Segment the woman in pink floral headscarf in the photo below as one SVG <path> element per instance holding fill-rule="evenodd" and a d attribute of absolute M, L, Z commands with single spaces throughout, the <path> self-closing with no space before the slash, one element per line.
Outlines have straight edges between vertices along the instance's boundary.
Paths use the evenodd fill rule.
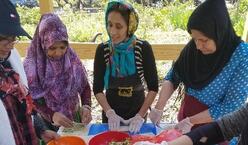
<path fill-rule="evenodd" d="M 58 126 L 71 127 L 73 121 L 81 122 L 87 124 L 92 120 L 90 107 L 91 103 L 91 92 L 87 77 L 86 71 L 80 60 L 75 53 L 70 47 L 68 41 L 68 34 L 65 26 L 57 15 L 53 14 L 44 14 L 41 18 L 36 30 L 31 44 L 28 50 L 26 59 L 24 61 L 24 65 L 28 80 L 29 88 L 38 109 L 46 120 L 53 123 Z M 81 106 L 79 103 L 79 95 L 81 100 Z"/>

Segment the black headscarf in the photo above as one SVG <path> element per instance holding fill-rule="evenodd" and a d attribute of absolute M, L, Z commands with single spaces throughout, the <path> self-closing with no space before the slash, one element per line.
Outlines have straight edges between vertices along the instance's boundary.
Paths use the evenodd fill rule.
<path fill-rule="evenodd" d="M 214 40 L 216 47 L 216 51 L 212 54 L 205 55 L 200 51 L 196 49 L 195 41 L 190 40 L 181 53 L 179 57 L 175 63 L 173 69 L 174 69 L 173 73 L 174 81 L 179 79 L 174 77 L 179 77 L 180 81 L 181 79 L 187 88 L 188 87 L 195 89 L 200 89 L 204 87 L 210 83 L 220 72 L 230 59 L 237 46 L 241 43 L 241 39 L 236 34 L 233 28 L 227 9 L 226 5 L 224 0 L 207 0 L 196 8 L 190 17 L 188 23 L 187 28 L 189 33 L 191 33 L 191 29 L 197 30 L 203 33 L 207 37 Z"/>

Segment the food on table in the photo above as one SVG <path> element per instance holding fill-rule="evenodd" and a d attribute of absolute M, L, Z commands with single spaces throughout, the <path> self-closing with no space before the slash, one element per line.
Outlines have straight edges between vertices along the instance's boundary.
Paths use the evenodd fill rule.
<path fill-rule="evenodd" d="M 171 130 L 166 130 L 161 132 L 160 134 L 156 136 L 156 143 L 161 143 L 163 141 L 171 141 L 181 136 L 182 134 L 182 133 L 175 129 L 169 129 Z"/>
<path fill-rule="evenodd" d="M 130 140 L 131 136 L 128 134 L 124 132 L 114 131 L 107 131 L 102 133 L 101 133 L 97 135 L 90 139 L 89 144 L 90 145 L 112 145 L 109 143 L 113 143 L 111 144 L 113 145 L 117 144 L 118 145 L 117 143 L 122 143 L 127 140 Z M 130 145 L 128 144 L 119 144 L 122 145 Z"/>
<path fill-rule="evenodd" d="M 80 131 L 84 129 L 85 127 L 85 125 L 81 123 L 79 123 L 73 122 L 73 127 L 68 128 L 64 128 L 62 131 L 64 133 L 73 133 L 75 131 Z"/>
<path fill-rule="evenodd" d="M 131 145 L 130 140 L 131 139 L 127 139 L 123 141 L 112 141 L 107 145 Z"/>
<path fill-rule="evenodd" d="M 131 144 L 133 144 L 137 142 L 144 141 L 148 141 L 152 143 L 161 143 L 163 141 L 171 141 L 181 136 L 183 134 L 175 129 L 169 129 L 171 130 L 166 130 L 155 136 L 145 135 L 135 135 L 131 137 Z"/>

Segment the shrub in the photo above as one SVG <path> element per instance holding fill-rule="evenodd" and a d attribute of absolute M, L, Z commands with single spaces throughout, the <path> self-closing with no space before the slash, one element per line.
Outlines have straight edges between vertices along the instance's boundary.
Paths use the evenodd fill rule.
<path fill-rule="evenodd" d="M 145 7 L 136 3 L 132 3 L 139 13 L 140 21 L 139 27 L 136 33 L 141 39 L 145 39 L 154 42 L 165 43 L 160 36 L 169 37 L 164 34 L 173 31 L 177 29 L 186 30 L 186 26 L 188 19 L 194 8 L 192 0 L 185 3 L 181 3 L 177 0 L 174 2 L 170 3 L 165 7 Z M 67 27 L 68 29 L 69 37 L 71 41 L 77 41 L 84 42 L 89 41 L 93 38 L 95 34 L 99 32 L 103 33 L 102 37 L 97 39 L 97 43 L 108 39 L 108 36 L 106 32 L 104 20 L 104 11 L 102 10 L 98 11 L 98 13 L 89 13 L 85 11 L 81 10 L 77 11 L 72 10 L 69 5 L 66 5 L 61 8 L 56 8 L 55 11 L 61 18 Z M 39 8 L 30 8 L 18 6 L 17 9 L 21 17 L 21 22 L 23 26 L 31 36 L 33 34 L 40 17 L 40 13 Z M 245 19 L 246 13 L 248 10 L 248 0 L 240 0 L 234 7 L 230 9 L 230 13 L 233 25 L 238 35 L 242 35 Z M 106 3 L 106 1 L 97 0 L 93 2 L 102 9 Z M 183 39 L 179 38 L 173 43 L 179 43 L 177 42 Z M 186 37 L 183 34 L 182 37 Z M 26 37 L 21 39 L 27 39 Z"/>
<path fill-rule="evenodd" d="M 248 0 L 241 0 L 237 2 L 235 6 L 231 9 L 230 8 L 230 13 L 233 25 L 235 30 L 239 36 L 242 36 L 243 35 L 245 19 L 246 18 L 246 14 L 248 14 Z"/>

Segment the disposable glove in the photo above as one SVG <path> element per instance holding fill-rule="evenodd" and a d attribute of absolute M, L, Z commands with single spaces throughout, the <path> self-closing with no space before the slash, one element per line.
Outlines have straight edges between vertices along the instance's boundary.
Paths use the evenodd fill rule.
<path fill-rule="evenodd" d="M 108 119 L 108 125 L 110 130 L 119 130 L 120 126 L 120 122 L 124 120 L 124 119 L 117 115 L 113 109 L 109 109 L 106 113 L 106 115 Z"/>
<path fill-rule="evenodd" d="M 181 131 L 183 135 L 184 134 L 190 132 L 192 127 L 193 127 L 193 125 L 190 121 L 190 118 L 188 117 L 184 119 L 177 124 L 176 124 L 175 128 Z"/>
<path fill-rule="evenodd" d="M 151 121 L 155 124 L 159 124 L 162 116 L 163 112 L 162 110 L 159 110 L 155 108 L 152 108 L 149 114 L 149 117 Z"/>
<path fill-rule="evenodd" d="M 92 119 L 91 111 L 91 107 L 87 105 L 83 105 L 81 109 L 81 113 L 80 111 L 81 116 L 81 120 L 84 125 L 85 125 L 89 124 Z"/>
<path fill-rule="evenodd" d="M 139 132 L 141 127 L 142 127 L 144 121 L 144 117 L 143 119 L 139 114 L 136 114 L 135 116 L 131 118 L 127 121 L 129 124 L 129 130 L 131 133 L 135 133 Z"/>

